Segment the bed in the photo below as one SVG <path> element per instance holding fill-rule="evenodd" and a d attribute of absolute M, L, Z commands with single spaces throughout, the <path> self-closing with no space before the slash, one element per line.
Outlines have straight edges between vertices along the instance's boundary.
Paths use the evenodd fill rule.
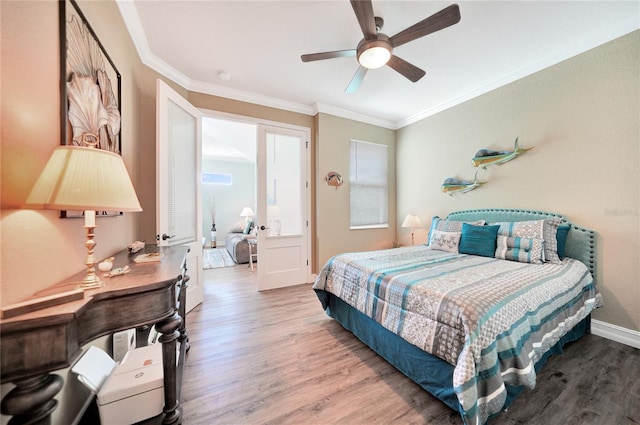
<path fill-rule="evenodd" d="M 562 353 L 562 346 L 590 332 L 590 312 L 603 303 L 596 287 L 597 268 L 595 232 L 569 222 L 564 216 L 550 212 L 510 209 L 482 209 L 453 212 L 443 219 L 434 216 L 429 234 L 428 244 L 384 250 L 341 254 L 333 257 L 323 266 L 313 287 L 326 313 L 415 382 L 460 414 L 465 424 L 483 424 L 508 407 L 519 393 L 535 386 L 536 372 L 551 355 Z"/>

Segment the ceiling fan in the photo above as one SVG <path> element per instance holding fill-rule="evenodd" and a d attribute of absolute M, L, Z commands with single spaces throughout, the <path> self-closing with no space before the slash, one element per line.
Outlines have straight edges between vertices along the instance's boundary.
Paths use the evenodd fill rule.
<path fill-rule="evenodd" d="M 384 22 L 381 17 L 374 17 L 372 4 L 372 0 L 350 0 L 364 37 L 358 44 L 356 49 L 343 50 L 301 55 L 302 62 L 307 62 L 341 57 L 356 56 L 360 65 L 345 91 L 347 93 L 353 93 L 358 89 L 367 71 L 387 65 L 411 81 L 416 82 L 425 75 L 425 71 L 393 54 L 393 49 L 414 40 L 455 24 L 460 21 L 460 14 L 458 4 L 453 4 L 391 37 L 380 32 Z"/>

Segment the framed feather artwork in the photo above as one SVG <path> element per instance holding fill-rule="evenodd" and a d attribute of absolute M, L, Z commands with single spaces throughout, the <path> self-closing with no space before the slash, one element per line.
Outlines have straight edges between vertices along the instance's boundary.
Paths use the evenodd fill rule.
<path fill-rule="evenodd" d="M 91 146 L 121 154 L 121 75 L 79 7 L 75 0 L 61 0 L 59 4 L 60 51 L 61 55 L 60 65 L 61 121 L 61 145 Z M 61 218 L 83 217 L 83 211 L 61 211 Z M 97 216 L 120 215 L 123 213 L 110 213 L 97 211 Z"/>

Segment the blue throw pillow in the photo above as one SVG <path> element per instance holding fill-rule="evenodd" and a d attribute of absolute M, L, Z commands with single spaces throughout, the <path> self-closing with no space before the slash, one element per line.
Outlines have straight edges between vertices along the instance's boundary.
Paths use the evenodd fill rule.
<path fill-rule="evenodd" d="M 243 234 L 248 235 L 252 229 L 253 227 L 253 221 L 251 220 L 252 221 L 247 221 L 247 222 L 244 229 Z"/>
<path fill-rule="evenodd" d="M 498 232 L 500 225 L 476 226 L 465 223 L 462 226 L 462 233 L 459 248 L 459 253 L 476 255 L 488 257 L 494 257 L 496 249 L 496 241 Z"/>
<path fill-rule="evenodd" d="M 564 258 L 567 236 L 571 226 L 567 224 L 563 224 L 558 226 L 556 235 L 557 245 L 557 252 L 560 259 Z"/>

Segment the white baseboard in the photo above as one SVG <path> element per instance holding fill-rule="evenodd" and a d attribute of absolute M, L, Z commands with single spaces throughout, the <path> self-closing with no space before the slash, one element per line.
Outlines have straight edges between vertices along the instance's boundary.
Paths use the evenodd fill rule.
<path fill-rule="evenodd" d="M 591 320 L 591 330 L 592 334 L 599 336 L 633 347 L 640 349 L 640 332 L 635 331 L 615 325 L 596 320 Z"/>

